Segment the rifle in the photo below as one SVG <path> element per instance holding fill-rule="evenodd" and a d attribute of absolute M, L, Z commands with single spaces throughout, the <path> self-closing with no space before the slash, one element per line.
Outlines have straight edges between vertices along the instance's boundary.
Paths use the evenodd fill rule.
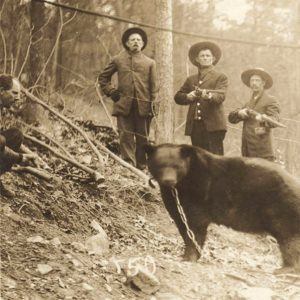
<path fill-rule="evenodd" d="M 207 89 L 202 89 L 198 86 L 194 86 L 195 88 L 196 94 L 198 94 L 200 96 L 204 90 L 206 90 L 207 93 L 213 93 L 223 94 L 227 93 L 223 90 L 217 90 Z"/>
<path fill-rule="evenodd" d="M 247 111 L 251 117 L 255 117 L 259 116 L 263 121 L 269 122 L 269 123 L 278 127 L 287 128 L 287 126 L 263 114 L 259 113 L 252 109 L 248 108 L 247 107 Z"/>

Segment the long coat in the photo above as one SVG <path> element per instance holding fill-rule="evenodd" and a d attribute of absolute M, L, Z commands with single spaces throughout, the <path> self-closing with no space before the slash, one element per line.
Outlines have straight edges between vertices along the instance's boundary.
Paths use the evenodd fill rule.
<path fill-rule="evenodd" d="M 224 73 L 218 72 L 213 66 L 203 71 L 199 69 L 199 73 L 188 77 L 179 91 L 175 94 L 174 99 L 177 104 L 184 105 L 189 105 L 186 122 L 185 135 L 191 135 L 193 127 L 194 120 L 197 119 L 197 112 L 199 112 L 208 132 L 223 130 L 226 130 L 226 119 L 224 111 L 223 102 L 225 99 L 228 82 L 227 76 Z M 212 99 L 205 100 L 199 97 L 192 103 L 187 99 L 187 94 L 194 90 L 196 85 L 197 86 L 202 89 L 211 89 L 224 91 L 224 93 L 212 93 Z"/>
<path fill-rule="evenodd" d="M 117 72 L 118 76 L 118 86 L 117 88 L 121 94 L 120 100 L 114 103 L 112 115 L 116 116 L 119 115 L 126 116 L 129 114 L 132 104 L 134 98 L 138 99 L 138 107 L 140 116 L 149 116 L 153 115 L 153 101 L 156 99 L 157 93 L 156 64 L 154 60 L 140 52 L 136 54 L 131 54 L 126 51 L 122 51 L 121 53 L 114 57 L 112 59 L 99 76 L 98 79 L 100 86 L 105 95 L 110 96 L 110 93 L 115 89 L 111 82 L 112 75 Z"/>
<path fill-rule="evenodd" d="M 253 118 L 248 118 L 243 120 L 239 117 L 238 112 L 241 109 L 237 109 L 229 114 L 228 118 L 230 122 L 234 124 L 239 122 L 244 121 L 243 125 L 242 140 L 242 156 L 250 157 L 273 158 L 274 154 L 272 143 L 272 132 L 271 127 L 275 127 L 270 124 L 265 122 L 260 122 Z M 252 97 L 242 108 L 249 108 L 254 110 L 259 113 L 264 114 L 272 118 L 277 121 L 279 120 L 279 115 L 280 111 L 279 104 L 275 97 L 269 95 L 265 92 L 264 92 L 256 98 Z M 254 129 L 258 127 L 265 127 L 266 131 L 264 135 L 257 135 Z"/>

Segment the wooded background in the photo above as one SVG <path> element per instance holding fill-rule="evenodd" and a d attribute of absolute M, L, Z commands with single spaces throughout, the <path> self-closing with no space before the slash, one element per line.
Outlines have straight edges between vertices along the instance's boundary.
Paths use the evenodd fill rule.
<path fill-rule="evenodd" d="M 65 113 L 80 114 L 83 118 L 95 120 L 99 123 L 109 125 L 109 122 L 100 103 L 95 90 L 95 84 L 98 75 L 111 58 L 122 50 L 120 39 L 124 30 L 131 26 L 141 25 L 148 34 L 148 45 L 144 53 L 157 61 L 160 87 L 158 99 L 162 102 L 158 118 L 153 121 L 153 134 L 158 142 L 163 141 L 189 142 L 188 138 L 184 137 L 184 123 L 187 108 L 177 106 L 173 100 L 173 96 L 183 83 L 187 75 L 197 72 L 196 68 L 190 63 L 187 56 L 189 47 L 194 43 L 205 40 L 216 42 L 222 49 L 222 57 L 216 68 L 226 73 L 230 80 L 230 86 L 225 103 L 226 113 L 240 106 L 249 99 L 250 91 L 240 80 L 241 71 L 254 67 L 263 67 L 273 76 L 274 85 L 269 92 L 279 99 L 282 111 L 281 121 L 287 125 L 287 129 L 274 129 L 276 156 L 294 174 L 300 175 L 300 160 L 297 156 L 300 146 L 300 0 L 239 0 L 226 2 L 234 11 L 241 3 L 247 5 L 245 16 L 239 20 L 219 9 L 225 0 L 108 0 L 69 0 L 51 1 L 101 15 L 96 15 L 54 6 L 36 1 L 16 0 L 0 0 L 0 72 L 9 73 L 19 78 L 22 84 L 44 100 Z M 230 126 L 225 139 L 225 155 L 240 155 L 241 126 Z M 35 121 L 39 114 L 35 106 L 28 104 L 28 109 L 24 117 L 28 123 Z M 112 102 L 104 97 L 106 104 L 110 110 Z M 122 18 L 122 20 L 113 19 L 106 16 Z M 40 123 L 46 118 L 39 118 Z M 161 30 L 166 27 L 169 31 Z"/>

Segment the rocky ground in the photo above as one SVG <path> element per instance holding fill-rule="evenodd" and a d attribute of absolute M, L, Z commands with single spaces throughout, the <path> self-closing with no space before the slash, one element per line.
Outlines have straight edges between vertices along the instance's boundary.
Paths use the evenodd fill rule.
<path fill-rule="evenodd" d="M 281 261 L 277 243 L 271 236 L 256 236 L 237 232 L 222 226 L 210 225 L 208 239 L 203 250 L 202 257 L 196 264 L 181 261 L 183 246 L 180 236 L 165 210 L 158 192 L 145 187 L 143 182 L 128 170 L 111 160 L 107 160 L 103 171 L 105 182 L 95 183 L 53 157 L 40 150 L 40 155 L 46 160 L 55 176 L 55 180 L 49 183 L 29 174 L 8 173 L 1 178 L 5 185 L 15 192 L 16 196 L 12 198 L 1 197 L 0 213 L 1 217 L 0 231 L 1 239 L 1 300 L 14 299 L 20 300 L 61 299 L 115 300 L 124 299 L 145 299 L 149 300 L 228 299 L 300 299 L 300 277 L 294 274 L 284 274 L 274 275 L 273 271 L 281 266 Z M 77 143 L 76 152 L 87 160 L 89 154 L 79 148 Z M 68 142 L 70 149 L 76 142 Z"/>

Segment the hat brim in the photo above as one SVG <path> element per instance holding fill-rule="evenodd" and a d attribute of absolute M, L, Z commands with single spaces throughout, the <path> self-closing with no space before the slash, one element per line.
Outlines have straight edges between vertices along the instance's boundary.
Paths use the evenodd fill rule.
<path fill-rule="evenodd" d="M 273 80 L 270 74 L 265 71 L 261 69 L 257 69 L 253 68 L 255 69 L 251 69 L 244 71 L 241 75 L 241 79 L 244 84 L 249 87 L 250 87 L 250 79 L 253 75 L 257 75 L 261 77 L 265 82 L 265 84 L 264 88 L 267 89 L 271 88 L 273 84 Z"/>
<path fill-rule="evenodd" d="M 192 64 L 196 66 L 200 66 L 196 59 L 197 58 L 200 51 L 201 50 L 206 49 L 210 49 L 212 53 L 215 58 L 213 65 L 216 65 L 219 61 L 221 57 L 222 53 L 220 48 L 219 47 L 219 46 L 214 43 L 205 41 L 206 42 L 200 42 L 195 44 L 190 47 L 189 52 L 189 58 Z"/>
<path fill-rule="evenodd" d="M 137 27 L 133 27 L 128 29 L 123 33 L 122 38 L 122 43 L 125 49 L 128 50 L 129 50 L 128 46 L 126 44 L 130 35 L 135 34 L 135 33 L 140 35 L 141 36 L 144 43 L 143 47 L 140 49 L 142 50 L 146 47 L 147 43 L 147 36 L 146 32 L 142 29 Z"/>

